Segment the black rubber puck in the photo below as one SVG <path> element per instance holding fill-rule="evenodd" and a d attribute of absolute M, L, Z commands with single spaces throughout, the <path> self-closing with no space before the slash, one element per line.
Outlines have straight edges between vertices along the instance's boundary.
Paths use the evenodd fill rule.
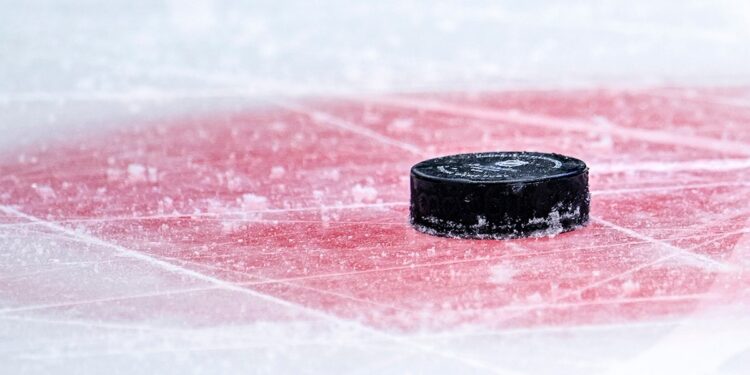
<path fill-rule="evenodd" d="M 535 236 L 549 236 L 584 226 L 589 220 L 590 195 L 588 185 L 588 168 L 583 161 L 563 155 L 531 152 L 491 152 L 453 155 L 422 161 L 411 168 L 411 190 L 410 221 L 415 228 L 428 234 L 464 238 L 491 238 L 500 239 Z"/>

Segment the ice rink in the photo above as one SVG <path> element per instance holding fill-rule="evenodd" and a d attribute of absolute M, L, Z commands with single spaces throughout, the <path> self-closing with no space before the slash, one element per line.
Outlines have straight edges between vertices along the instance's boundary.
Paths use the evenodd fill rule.
<path fill-rule="evenodd" d="M 322 2 L 138 1 L 0 1 L 0 373 L 15 374 L 328 374 L 750 374 L 750 6 L 740 2 L 607 1 L 531 2 L 330 1 Z M 563 153 L 585 160 L 591 170 L 592 218 L 588 227 L 551 237 L 500 241 L 439 238 L 415 231 L 409 224 L 409 167 L 421 160 L 449 153 L 519 150 Z"/>

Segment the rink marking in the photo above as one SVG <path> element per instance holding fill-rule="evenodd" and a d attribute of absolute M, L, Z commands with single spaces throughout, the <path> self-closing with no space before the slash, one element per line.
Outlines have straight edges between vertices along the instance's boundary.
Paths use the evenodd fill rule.
<path fill-rule="evenodd" d="M 424 156 L 425 154 L 420 148 L 415 145 L 386 136 L 370 129 L 356 124 L 325 112 L 311 109 L 301 104 L 277 101 L 273 101 L 272 104 L 290 111 L 302 114 L 310 117 L 315 124 L 327 125 L 366 137 L 386 145 L 396 147 L 415 155 Z"/>
<path fill-rule="evenodd" d="M 20 211 L 10 206 L 0 205 L 0 211 L 6 214 L 17 216 L 54 230 L 62 232 L 91 244 L 112 249 L 125 256 L 139 260 L 172 273 L 180 274 L 213 284 L 220 289 L 242 293 L 292 309 L 296 309 L 323 320 L 344 326 L 348 326 L 361 331 L 386 338 L 400 344 L 406 345 L 412 348 L 458 361 L 465 365 L 490 371 L 499 374 L 518 374 L 514 371 L 497 368 L 470 358 L 466 358 L 455 353 L 440 351 L 433 347 L 414 342 L 405 337 L 392 335 L 370 327 L 364 326 L 356 322 L 345 320 L 330 314 L 285 300 L 252 290 L 193 270 L 178 266 L 173 264 L 101 239 L 96 237 L 75 231 L 57 224 L 51 223 Z"/>
<path fill-rule="evenodd" d="M 677 257 L 689 259 L 693 260 L 710 267 L 708 268 L 726 272 L 734 269 L 734 267 L 728 264 L 724 263 L 703 255 L 698 254 L 656 239 L 652 237 L 641 234 L 631 229 L 623 227 L 614 223 L 598 217 L 591 217 L 591 221 L 623 233 L 631 237 L 645 241 L 661 248 L 666 249 L 673 253 Z"/>
<path fill-rule="evenodd" d="M 664 296 L 636 297 L 591 301 L 559 302 L 592 288 L 617 279 L 636 271 L 647 267 L 656 265 L 664 261 L 677 257 L 679 254 L 673 253 L 653 261 L 636 266 L 605 279 L 595 281 L 585 286 L 557 296 L 549 303 L 505 306 L 491 310 L 495 312 L 510 311 L 526 312 L 537 309 L 564 309 L 574 307 L 578 307 L 649 302 L 662 302 L 709 298 L 711 295 L 703 294 Z M 354 276 L 365 274 L 446 266 L 458 264 L 500 261 L 528 255 L 528 250 L 513 242 L 509 242 L 509 246 L 519 252 L 506 255 L 476 259 L 418 264 L 361 271 L 315 275 L 280 279 L 269 279 L 261 281 L 254 281 L 233 283 L 238 286 L 253 286 L 280 283 L 296 287 L 302 287 L 293 283 L 297 281 Z M 59 303 L 0 309 L 0 316 L 12 313 L 40 310 L 51 308 L 76 306 L 106 302 L 194 293 L 223 289 L 217 285 L 210 287 L 195 287 L 114 297 L 100 298 Z M 747 234 L 750 229 L 745 229 L 725 233 L 705 240 L 687 249 L 690 250 L 701 247 L 708 242 L 738 234 Z M 547 255 L 553 253 L 563 253 L 578 250 L 591 250 L 587 249 L 568 249 L 538 253 L 534 255 Z M 603 248 L 624 245 L 620 244 L 599 246 Z M 626 244 L 644 244 L 649 242 L 644 241 Z M 719 298 L 718 294 L 712 298 Z M 511 317 L 521 316 L 517 314 Z"/>
<path fill-rule="evenodd" d="M 622 127 L 615 124 L 608 126 L 598 126 L 594 123 L 575 119 L 562 119 L 544 115 L 528 113 L 515 110 L 498 110 L 480 107 L 464 105 L 458 105 L 447 102 L 397 97 L 379 97 L 369 99 L 369 101 L 385 105 L 414 110 L 424 110 L 445 113 L 458 116 L 533 126 L 546 129 L 615 135 L 627 138 L 673 146 L 682 146 L 723 153 L 731 152 L 743 155 L 750 155 L 750 145 L 743 143 L 684 134 L 676 135 L 671 132 L 665 132 L 654 130 Z"/>

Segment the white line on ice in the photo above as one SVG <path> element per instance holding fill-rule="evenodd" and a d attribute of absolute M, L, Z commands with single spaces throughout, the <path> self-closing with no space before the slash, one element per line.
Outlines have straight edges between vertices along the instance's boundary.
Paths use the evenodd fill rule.
<path fill-rule="evenodd" d="M 420 148 L 412 144 L 388 137 L 370 129 L 350 122 L 324 112 L 308 108 L 302 105 L 296 103 L 292 103 L 275 101 L 274 104 L 282 108 L 309 116 L 314 120 L 314 123 L 331 126 L 361 135 L 387 145 L 394 146 L 419 156 L 424 156 L 425 154 Z"/>
<path fill-rule="evenodd" d="M 415 110 L 424 110 L 444 113 L 459 116 L 533 126 L 546 129 L 593 133 L 612 134 L 626 138 L 674 146 L 682 146 L 724 153 L 731 152 L 743 155 L 750 155 L 750 145 L 740 142 L 716 139 L 686 134 L 677 135 L 671 132 L 648 129 L 627 128 L 611 124 L 607 126 L 599 126 L 591 122 L 575 119 L 562 119 L 544 115 L 521 112 L 517 110 L 503 110 L 466 105 L 459 105 L 448 102 L 423 99 L 382 97 L 370 98 L 369 101 L 386 105 Z"/>
<path fill-rule="evenodd" d="M 741 158 L 743 159 L 713 159 L 701 160 L 679 161 L 650 161 L 626 163 L 618 163 L 600 164 L 594 163 L 589 165 L 591 173 L 601 174 L 605 173 L 638 172 L 666 172 L 689 171 L 701 170 L 712 171 L 727 171 L 750 168 L 750 159 Z"/>
<path fill-rule="evenodd" d="M 633 193 L 635 194 L 653 192 L 669 192 L 681 190 L 712 188 L 722 188 L 727 187 L 750 186 L 750 182 L 746 181 L 735 181 L 733 182 L 721 182 L 713 183 L 691 184 L 671 186 L 656 186 L 633 188 L 614 189 L 596 190 L 590 192 L 594 196 L 630 194 Z"/>
<path fill-rule="evenodd" d="M 415 342 L 407 338 L 393 335 L 365 326 L 353 321 L 348 321 L 327 313 L 265 294 L 189 269 L 179 266 L 98 238 L 93 236 L 75 231 L 57 224 L 51 223 L 20 211 L 12 207 L 0 205 L 0 212 L 19 217 L 37 223 L 50 229 L 62 232 L 91 244 L 112 249 L 124 256 L 139 260 L 156 267 L 176 274 L 180 274 L 210 283 L 224 290 L 233 291 L 252 296 L 265 301 L 303 312 L 311 316 L 316 317 L 328 322 L 355 329 L 390 340 L 408 347 L 437 355 L 460 362 L 465 365 L 499 374 L 519 374 L 514 371 L 495 367 L 480 361 L 462 356 L 456 353 L 442 351 L 433 347 Z"/>
<path fill-rule="evenodd" d="M 626 228 L 601 218 L 592 216 L 590 220 L 623 233 L 631 237 L 639 239 L 653 244 L 659 247 L 670 251 L 675 254 L 680 258 L 686 258 L 700 263 L 721 271 L 729 271 L 733 269 L 732 266 L 703 255 L 695 253 L 645 235 L 639 233 L 631 229 Z"/>
<path fill-rule="evenodd" d="M 607 374 L 612 375 L 639 374 L 679 374 L 683 375 L 716 374 L 726 362 L 738 354 L 747 352 L 750 348 L 750 321 L 747 317 L 747 308 L 741 305 L 738 309 L 729 308 L 726 304 L 719 305 L 709 304 L 704 301 L 703 306 L 695 309 L 701 314 L 719 313 L 720 318 L 700 321 L 689 319 L 682 320 L 677 327 L 651 347 L 641 351 L 638 355 L 623 363 L 616 363 Z M 736 260 L 747 259 L 750 254 L 750 236 L 744 235 L 735 246 L 732 258 Z M 721 275 L 714 283 L 714 288 L 722 291 L 731 275 Z"/>
<path fill-rule="evenodd" d="M 703 94 L 692 92 L 686 92 L 682 89 L 662 89 L 657 92 L 652 91 L 644 93 L 650 96 L 672 100 L 687 101 L 696 103 L 743 108 L 750 108 L 750 97 L 726 97 L 719 95 L 710 96 L 707 94 Z"/>

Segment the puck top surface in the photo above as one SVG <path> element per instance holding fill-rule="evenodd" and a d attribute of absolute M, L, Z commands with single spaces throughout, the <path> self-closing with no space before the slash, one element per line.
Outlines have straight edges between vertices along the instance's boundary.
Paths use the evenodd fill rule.
<path fill-rule="evenodd" d="M 531 182 L 570 176 L 585 172 L 587 167 L 581 160 L 557 154 L 553 154 L 530 152 L 488 152 L 484 153 L 461 154 L 442 157 L 426 160 L 413 166 L 412 173 L 422 178 L 428 179 L 484 183 L 508 183 Z"/>

